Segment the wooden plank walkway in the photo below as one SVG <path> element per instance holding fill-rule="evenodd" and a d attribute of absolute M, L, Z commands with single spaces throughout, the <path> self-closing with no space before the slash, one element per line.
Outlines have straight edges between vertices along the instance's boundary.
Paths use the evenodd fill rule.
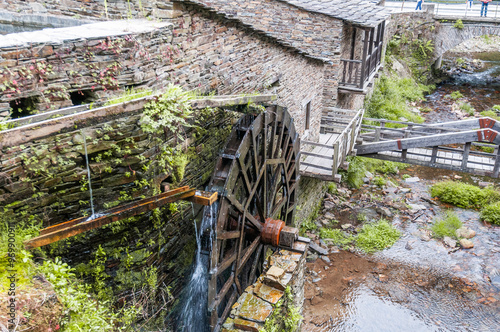
<path fill-rule="evenodd" d="M 301 158 L 300 171 L 301 175 L 306 176 L 314 177 L 329 181 L 334 181 L 334 175 L 332 175 L 333 164 L 334 146 L 335 141 L 339 136 L 339 134 L 331 133 L 320 134 L 319 143 L 320 145 L 315 146 L 308 144 L 312 147 L 312 151 L 301 151 L 302 159 Z M 305 154 L 309 152 L 310 154 Z"/>

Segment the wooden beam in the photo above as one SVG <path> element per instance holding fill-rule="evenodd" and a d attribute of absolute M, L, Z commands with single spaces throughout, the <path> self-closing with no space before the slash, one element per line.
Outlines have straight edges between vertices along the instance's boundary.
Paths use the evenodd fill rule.
<path fill-rule="evenodd" d="M 75 224 L 75 220 L 69 222 L 63 225 L 55 225 L 50 232 L 44 231 L 42 235 L 26 241 L 24 243 L 26 249 L 30 249 L 42 246 L 62 240 L 111 223 L 117 221 L 143 213 L 172 202 L 191 197 L 195 195 L 195 189 L 185 189 L 187 190 L 171 194 L 165 193 L 157 196 L 139 201 L 128 205 L 123 209 L 115 209 L 110 213 L 103 216 L 81 222 Z M 82 220 L 79 217 L 77 220 Z"/>
<path fill-rule="evenodd" d="M 201 191 L 197 190 L 194 196 L 184 199 L 186 200 L 196 204 L 207 206 L 209 206 L 213 205 L 218 198 L 218 194 L 217 192 L 213 192 Z"/>

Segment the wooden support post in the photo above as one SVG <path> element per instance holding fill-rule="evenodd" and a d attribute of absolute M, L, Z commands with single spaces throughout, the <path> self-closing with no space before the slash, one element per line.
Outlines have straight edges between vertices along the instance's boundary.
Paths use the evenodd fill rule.
<path fill-rule="evenodd" d="M 500 166 L 500 150 L 499 148 L 496 157 L 494 166 L 493 175 L 494 178 L 498 178 L 499 174 Z"/>
<path fill-rule="evenodd" d="M 337 174 L 339 162 L 339 142 L 337 141 L 334 145 L 333 159 L 332 172 L 332 176 L 336 176 L 334 175 Z"/>
<path fill-rule="evenodd" d="M 466 171 L 467 167 L 467 166 L 469 155 L 470 150 L 471 146 L 471 142 L 467 142 L 464 147 L 464 149 L 462 161 L 461 167 L 463 171 Z"/>
<path fill-rule="evenodd" d="M 432 149 L 431 162 L 430 160 L 431 166 L 435 166 L 436 161 L 437 157 L 438 150 L 438 146 L 434 146 Z"/>

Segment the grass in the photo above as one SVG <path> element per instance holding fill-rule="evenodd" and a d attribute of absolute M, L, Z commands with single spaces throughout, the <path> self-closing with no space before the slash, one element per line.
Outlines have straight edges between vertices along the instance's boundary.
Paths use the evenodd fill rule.
<path fill-rule="evenodd" d="M 484 117 L 489 117 L 496 120 L 500 120 L 500 118 L 497 113 L 492 108 L 491 110 L 483 111 L 479 114 Z M 494 105 L 497 106 L 499 105 Z"/>
<path fill-rule="evenodd" d="M 459 91 L 455 91 L 445 97 L 452 99 L 453 100 L 457 100 L 464 97 L 462 93 Z"/>
<path fill-rule="evenodd" d="M 400 78 L 395 75 L 391 76 L 382 75 L 378 80 L 372 95 L 365 103 L 366 117 L 377 118 L 399 121 L 404 118 L 412 122 L 422 123 L 424 119 L 419 115 L 410 110 L 409 102 L 419 101 L 424 99 L 424 93 L 430 91 L 429 87 L 416 83 L 415 80 L 408 78 Z M 387 124 L 387 126 L 399 126 L 394 124 Z"/>
<path fill-rule="evenodd" d="M 300 233 L 301 235 L 305 235 L 308 231 L 309 232 L 313 231 L 317 229 L 317 225 L 315 224 L 314 220 L 309 220 L 301 223 L 300 228 Z"/>
<path fill-rule="evenodd" d="M 388 221 L 382 218 L 379 222 L 372 224 L 365 224 L 362 228 L 355 239 L 356 246 L 367 253 L 370 253 L 390 247 L 398 240 L 400 236 L 400 232 L 391 225 L 390 225 Z"/>
<path fill-rule="evenodd" d="M 437 221 L 431 228 L 436 238 L 443 238 L 446 236 L 453 238 L 457 238 L 456 235 L 456 230 L 462 227 L 462 223 L 459 219 L 457 215 L 452 211 L 447 211 L 444 218 Z"/>
<path fill-rule="evenodd" d="M 385 175 L 390 174 L 397 174 L 399 170 L 405 168 L 407 165 L 400 163 L 379 160 L 367 158 L 357 157 L 348 157 L 349 167 L 348 171 L 341 171 L 343 174 L 343 178 L 348 185 L 353 188 L 359 188 L 363 183 L 363 179 L 367 171 L 374 173 L 374 172 Z"/>
<path fill-rule="evenodd" d="M 378 176 L 376 177 L 372 180 L 374 184 L 378 186 L 378 187 L 382 187 L 386 185 L 387 184 L 387 180 L 385 178 Z"/>
<path fill-rule="evenodd" d="M 353 237 L 350 235 L 345 234 L 342 230 L 338 229 L 335 229 L 321 228 L 319 234 L 320 238 L 323 239 L 329 239 L 334 245 L 341 246 L 345 246 L 353 242 Z"/>
<path fill-rule="evenodd" d="M 475 112 L 475 110 L 470 103 L 468 103 L 464 102 L 459 104 L 460 109 L 466 113 L 470 116 L 473 116 Z"/>
<path fill-rule="evenodd" d="M 482 189 L 476 186 L 467 184 L 459 181 L 445 181 L 433 185 L 431 189 L 431 195 L 434 197 L 438 197 L 443 202 L 451 204 L 463 208 L 479 208 L 485 205 L 499 201 L 500 201 L 500 192 L 490 187 Z"/>
<path fill-rule="evenodd" d="M 481 211 L 480 216 L 481 220 L 482 220 L 498 225 L 500 225 L 500 202 L 495 202 L 497 203 L 490 204 L 484 207 Z"/>

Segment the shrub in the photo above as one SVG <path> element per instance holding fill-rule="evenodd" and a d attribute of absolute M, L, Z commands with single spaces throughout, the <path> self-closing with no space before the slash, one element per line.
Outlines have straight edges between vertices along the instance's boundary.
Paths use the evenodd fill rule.
<path fill-rule="evenodd" d="M 321 239 L 330 239 L 332 243 L 339 246 L 343 246 L 347 245 L 351 243 L 353 239 L 353 237 L 344 233 L 343 231 L 339 229 L 335 229 L 321 228 L 319 234 Z"/>
<path fill-rule="evenodd" d="M 370 253 L 390 247 L 398 240 L 400 236 L 400 232 L 391 225 L 389 224 L 387 220 L 381 219 L 378 223 L 372 224 L 365 224 L 362 228 L 358 234 L 355 240 L 357 246 L 366 253 Z"/>
<path fill-rule="evenodd" d="M 467 184 L 457 181 L 458 182 L 450 181 L 445 181 L 436 184 L 432 186 L 431 190 L 431 194 L 433 197 L 437 196 L 443 202 L 452 204 L 462 208 L 468 208 L 477 207 L 481 204 L 484 199 L 481 189 L 475 186 Z"/>
<path fill-rule="evenodd" d="M 483 111 L 479 114 L 484 117 L 488 117 L 492 118 L 496 120 L 500 120 L 500 118 L 494 110 L 486 110 L 488 111 Z"/>
<path fill-rule="evenodd" d="M 455 231 L 461 227 L 462 227 L 462 223 L 459 219 L 457 215 L 452 211 L 447 211 L 444 218 L 439 220 L 432 226 L 432 230 L 436 238 L 442 238 L 448 236 L 452 238 L 456 238 Z"/>
<path fill-rule="evenodd" d="M 453 27 L 459 29 L 463 29 L 464 27 L 464 25 L 461 19 L 459 19 L 454 23 Z"/>
<path fill-rule="evenodd" d="M 490 204 L 484 207 L 481 211 L 480 216 L 481 220 L 482 220 L 498 225 L 500 225 L 500 202 L 495 202 L 497 203 Z"/>
<path fill-rule="evenodd" d="M 343 177 L 348 185 L 353 188 L 359 188 L 363 183 L 363 179 L 365 176 L 366 171 L 382 173 L 383 174 L 397 174 L 399 170 L 404 168 L 408 165 L 402 163 L 378 160 L 374 159 L 358 157 L 348 157 L 349 165 L 349 169 L 346 171 L 342 171 L 344 175 Z"/>
<path fill-rule="evenodd" d="M 379 187 L 382 187 L 386 185 L 387 181 L 387 180 L 382 177 L 376 177 L 373 179 L 373 183 Z"/>
<path fill-rule="evenodd" d="M 314 221 L 310 220 L 308 221 L 304 221 L 300 226 L 300 234 L 303 235 L 307 232 L 313 231 L 317 229 L 317 226 Z"/>

